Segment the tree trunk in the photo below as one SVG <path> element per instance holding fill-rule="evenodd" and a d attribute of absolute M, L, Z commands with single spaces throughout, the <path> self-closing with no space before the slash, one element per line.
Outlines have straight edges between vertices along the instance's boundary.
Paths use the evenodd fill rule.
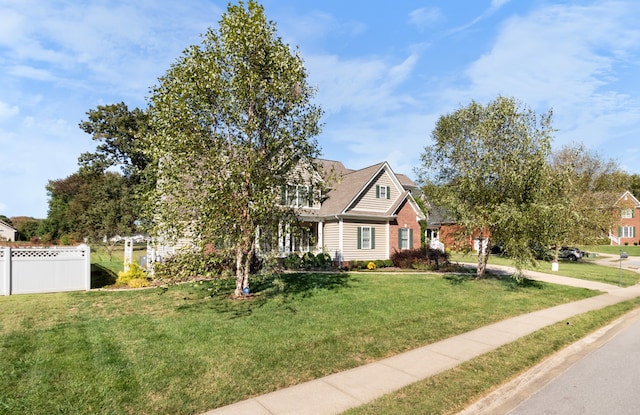
<path fill-rule="evenodd" d="M 489 244 L 489 239 L 485 245 L 481 236 L 478 251 L 478 260 L 476 278 L 481 279 L 485 277 L 486 267 L 487 269 L 488 257 L 487 251 Z"/>
<path fill-rule="evenodd" d="M 236 249 L 236 287 L 234 293 L 235 296 L 238 297 L 243 295 L 243 290 L 246 284 L 248 287 L 248 279 L 246 274 L 247 270 L 244 269 L 244 251 L 242 247 L 238 246 Z"/>

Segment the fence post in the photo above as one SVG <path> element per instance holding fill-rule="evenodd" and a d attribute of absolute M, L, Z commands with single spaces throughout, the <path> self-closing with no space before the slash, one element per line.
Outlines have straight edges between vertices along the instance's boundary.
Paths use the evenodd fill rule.
<path fill-rule="evenodd" d="M 84 255 L 83 255 L 85 263 L 85 290 L 88 291 L 91 289 L 91 265 L 90 252 L 90 248 L 87 244 L 81 244 L 77 248 L 83 251 Z"/>
<path fill-rule="evenodd" d="M 1 267 L 0 272 L 0 294 L 7 296 L 11 294 L 11 247 L 0 247 L 0 250 L 2 250 L 4 260 L 0 262 Z"/>
<path fill-rule="evenodd" d="M 124 272 L 128 271 L 133 261 L 133 240 L 131 237 L 127 237 L 126 239 L 125 237 L 124 254 Z"/>

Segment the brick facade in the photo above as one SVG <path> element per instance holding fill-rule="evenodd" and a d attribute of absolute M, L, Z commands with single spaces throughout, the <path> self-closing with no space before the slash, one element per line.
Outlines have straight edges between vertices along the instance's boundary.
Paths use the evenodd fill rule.
<path fill-rule="evenodd" d="M 398 212 L 396 221 L 390 222 L 389 235 L 389 255 L 392 255 L 396 251 L 400 251 L 399 229 L 404 228 L 409 229 L 412 237 L 410 248 L 416 249 L 421 247 L 421 226 L 416 212 L 408 201 L 406 199 Z"/>
<path fill-rule="evenodd" d="M 617 228 L 612 230 L 613 235 L 618 238 L 617 243 L 614 238 L 611 238 L 611 245 L 637 245 L 640 241 L 640 203 L 631 193 L 627 191 L 620 198 L 616 203 L 615 206 L 619 208 L 619 222 Z"/>

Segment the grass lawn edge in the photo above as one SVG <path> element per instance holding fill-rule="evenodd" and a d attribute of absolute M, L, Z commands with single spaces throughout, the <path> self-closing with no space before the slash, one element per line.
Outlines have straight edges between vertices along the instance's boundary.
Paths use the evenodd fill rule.
<path fill-rule="evenodd" d="M 490 352 L 463 363 L 453 368 L 383 396 L 367 404 L 345 411 L 343 415 L 364 415 L 384 413 L 404 414 L 425 413 L 476 415 L 504 413 L 535 390 L 541 377 L 553 371 L 554 367 L 561 371 L 560 364 L 572 364 L 593 348 L 605 342 L 640 316 L 640 297 L 575 316 L 567 320 L 546 327 Z"/>

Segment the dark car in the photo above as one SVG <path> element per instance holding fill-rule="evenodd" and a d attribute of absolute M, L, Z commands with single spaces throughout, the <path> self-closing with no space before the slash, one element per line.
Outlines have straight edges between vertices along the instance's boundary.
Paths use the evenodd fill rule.
<path fill-rule="evenodd" d="M 494 244 L 490 249 L 490 254 L 503 254 L 504 252 L 504 248 L 503 244 Z"/>
<path fill-rule="evenodd" d="M 576 261 L 584 256 L 584 252 L 579 249 L 575 247 L 570 247 L 562 246 L 558 251 L 558 258 L 563 259 L 567 259 L 572 261 Z"/>

